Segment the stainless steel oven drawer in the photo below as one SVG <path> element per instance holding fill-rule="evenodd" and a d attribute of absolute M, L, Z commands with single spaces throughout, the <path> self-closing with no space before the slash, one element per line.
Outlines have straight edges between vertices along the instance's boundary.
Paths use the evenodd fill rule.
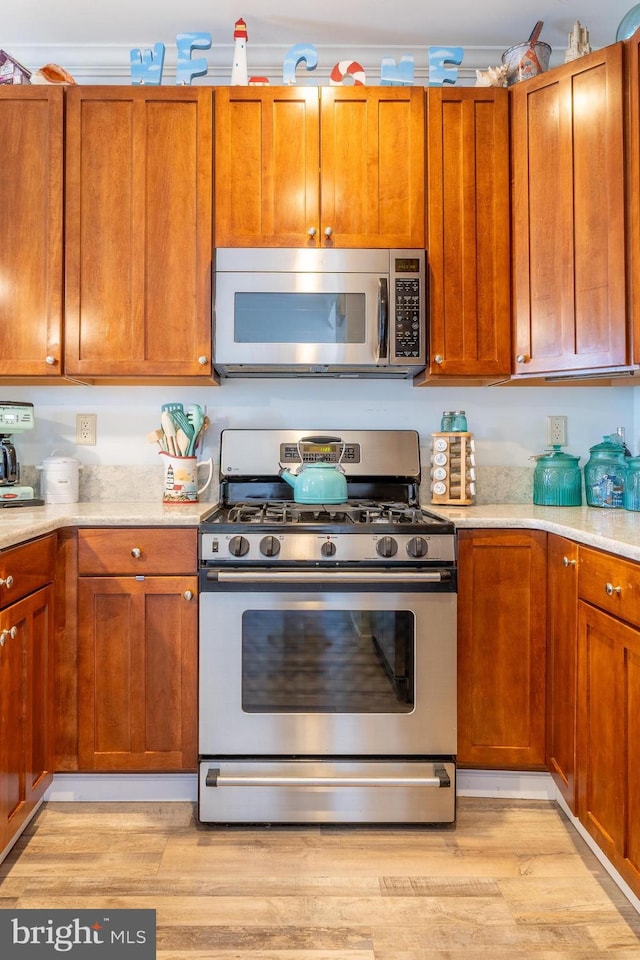
<path fill-rule="evenodd" d="M 231 824 L 250 823 L 291 823 L 442 824 L 455 822 L 455 765 L 451 758 L 424 760 L 255 760 L 231 760 L 213 758 L 201 760 L 199 771 L 199 819 L 204 822 Z"/>

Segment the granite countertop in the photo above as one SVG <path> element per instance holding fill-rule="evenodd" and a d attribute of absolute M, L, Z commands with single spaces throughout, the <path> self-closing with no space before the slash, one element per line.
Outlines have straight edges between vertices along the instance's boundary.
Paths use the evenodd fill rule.
<path fill-rule="evenodd" d="M 620 509 L 607 509 L 588 507 L 544 507 L 526 504 L 497 504 L 461 507 L 425 505 L 429 511 L 453 521 L 457 529 L 472 528 L 521 528 L 538 529 L 635 560 L 640 561 L 640 514 Z M 5 508 L 0 510 L 0 550 L 64 527 L 73 526 L 197 526 L 201 519 L 216 505 L 211 502 L 167 506 L 159 502 L 103 502 L 61 504 L 22 508 Z"/>
<path fill-rule="evenodd" d="M 94 503 L 52 504 L 36 507 L 0 508 L 0 550 L 65 527 L 74 526 L 197 526 L 202 518 L 216 505 L 211 502 L 165 505 L 160 502 L 103 502 Z"/>

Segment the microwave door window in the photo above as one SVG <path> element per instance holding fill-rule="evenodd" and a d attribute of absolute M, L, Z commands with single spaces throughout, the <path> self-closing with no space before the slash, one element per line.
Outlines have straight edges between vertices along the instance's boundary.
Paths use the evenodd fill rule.
<path fill-rule="evenodd" d="M 242 292 L 235 294 L 234 325 L 234 341 L 238 343 L 259 344 L 364 344 L 366 339 L 366 297 L 364 293 L 297 293 Z"/>

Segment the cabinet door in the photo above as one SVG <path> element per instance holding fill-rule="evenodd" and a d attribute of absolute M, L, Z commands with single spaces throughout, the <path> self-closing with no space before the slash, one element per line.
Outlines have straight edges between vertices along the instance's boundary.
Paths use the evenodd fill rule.
<path fill-rule="evenodd" d="M 50 663 L 52 635 L 52 587 L 47 586 L 4 610 L 0 615 L 0 850 L 14 837 L 51 781 L 51 706 Z"/>
<path fill-rule="evenodd" d="M 624 42 L 625 51 L 628 68 L 627 79 L 627 87 L 629 99 L 629 133 L 627 145 L 629 168 L 630 253 L 631 301 L 634 353 L 634 362 L 640 362 L 640 31 L 636 31 L 634 35 Z"/>
<path fill-rule="evenodd" d="M 424 156 L 425 150 L 424 111 L 424 89 L 408 87 L 392 87 L 338 86 L 321 88 L 321 150 L 320 173 L 321 215 L 320 231 L 322 243 L 336 247 L 407 248 L 424 248 L 425 231 L 424 202 Z"/>
<path fill-rule="evenodd" d="M 60 377 L 62 363 L 61 344 L 63 269 L 63 196 L 63 89 L 45 86 L 1 85 L 0 90 L 0 209 L 2 213 L 3 242 L 0 246 L 0 376 L 23 377 Z"/>
<path fill-rule="evenodd" d="M 511 276 L 508 90 L 493 88 L 443 88 L 428 89 L 427 118 L 427 252 L 429 265 L 430 375 L 474 377 L 508 376 L 511 370 Z"/>
<path fill-rule="evenodd" d="M 492 768 L 543 769 L 545 757 L 545 652 L 546 630 L 546 534 L 538 531 L 514 530 L 461 530 L 459 534 L 458 659 L 458 760 L 461 765 Z"/>
<path fill-rule="evenodd" d="M 547 663 L 547 716 L 546 763 L 571 812 L 576 812 L 575 793 L 575 769 L 577 654 L 577 581 L 578 545 L 559 536 L 548 535 L 548 571 L 547 588 L 548 610 Z"/>
<path fill-rule="evenodd" d="M 212 141 L 211 90 L 184 87 L 170 88 L 75 87 L 67 91 L 65 373 L 81 378 L 211 378 Z"/>
<path fill-rule="evenodd" d="M 319 112 L 318 89 L 289 87 L 257 88 L 232 86 L 216 88 L 215 96 L 215 246 L 220 247 L 267 247 L 316 245 L 319 226 Z"/>
<path fill-rule="evenodd" d="M 640 648 L 637 631 L 584 601 L 579 601 L 579 702 L 578 725 L 578 812 L 582 822 L 609 859 L 615 863 L 624 849 L 626 811 L 627 741 L 632 747 L 632 759 L 638 760 L 637 737 L 628 738 L 627 721 L 627 666 L 625 659 L 627 650 L 633 649 L 635 662 L 635 704 L 638 705 L 638 656 Z M 638 794 L 636 790 L 636 816 L 640 812 L 637 807 Z"/>
<path fill-rule="evenodd" d="M 153 578 L 81 577 L 78 584 L 79 767 L 86 770 L 171 770 L 194 769 L 196 765 L 197 739 L 196 733 L 197 577 L 159 577 Z"/>
<path fill-rule="evenodd" d="M 512 87 L 513 237 L 514 255 L 515 373 L 524 375 L 622 366 L 629 362 L 626 327 L 624 153 L 623 148 L 623 82 L 622 45 L 618 43 Z"/>

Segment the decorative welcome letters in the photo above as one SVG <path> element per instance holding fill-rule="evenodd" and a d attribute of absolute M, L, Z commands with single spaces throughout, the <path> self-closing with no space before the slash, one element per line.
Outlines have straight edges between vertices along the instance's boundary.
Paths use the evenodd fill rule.
<path fill-rule="evenodd" d="M 206 75 L 208 67 L 206 58 L 191 59 L 193 49 L 209 49 L 212 45 L 211 33 L 206 32 L 178 34 L 176 38 L 177 54 L 176 83 L 180 85 L 190 85 L 193 77 Z M 157 42 L 152 49 L 134 49 L 130 50 L 131 82 L 148 85 L 158 85 L 162 82 L 165 48 L 163 43 Z M 428 47 L 427 51 L 429 71 L 429 85 L 455 84 L 458 74 L 456 67 L 462 63 L 464 52 L 462 47 Z M 296 85 L 296 69 L 303 63 L 307 73 L 318 67 L 318 52 L 314 44 L 300 43 L 289 48 L 283 62 L 283 85 Z M 398 63 L 391 57 L 384 57 L 381 63 L 381 85 L 411 86 L 414 82 L 414 56 L 404 54 Z M 332 85 L 344 83 L 364 84 L 366 80 L 362 67 L 354 60 L 345 60 L 334 65 L 331 74 Z"/>

